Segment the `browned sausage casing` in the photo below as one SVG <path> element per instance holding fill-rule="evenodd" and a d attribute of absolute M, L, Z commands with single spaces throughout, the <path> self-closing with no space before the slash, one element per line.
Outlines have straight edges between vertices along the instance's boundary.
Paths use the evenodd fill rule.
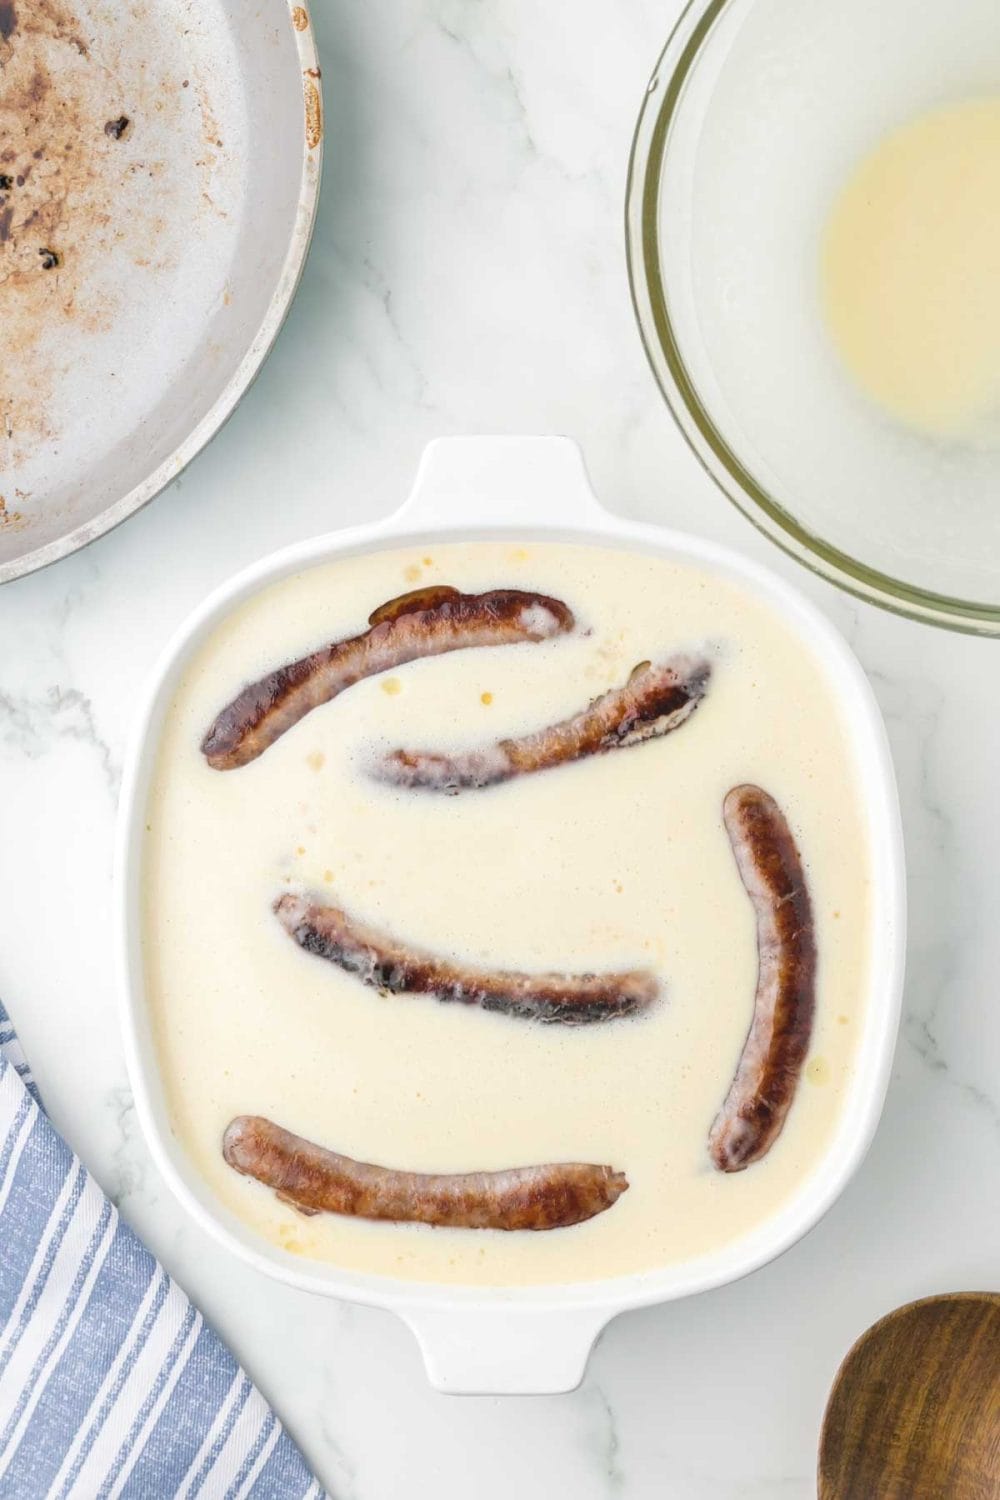
<path fill-rule="evenodd" d="M 571 1162 L 514 1168 L 500 1171 L 442 1175 L 404 1172 L 349 1159 L 296 1135 L 261 1116 L 240 1116 L 229 1124 L 223 1138 L 223 1154 L 229 1166 L 273 1189 L 279 1198 L 308 1214 L 325 1212 L 374 1220 L 423 1223 L 443 1227 L 507 1230 L 549 1230 L 578 1224 L 610 1208 L 628 1187 L 627 1177 L 609 1166 Z"/>
<path fill-rule="evenodd" d="M 711 1130 L 708 1142 L 714 1163 L 721 1171 L 736 1172 L 763 1158 L 779 1135 L 793 1100 L 810 1042 L 815 1005 L 816 952 L 812 906 L 799 852 L 782 810 L 768 793 L 751 784 L 734 787 L 724 799 L 724 819 L 739 871 L 756 913 L 759 969 L 753 1017 L 731 1088 Z"/>
<path fill-rule="evenodd" d="M 574 618 L 566 604 L 541 594 L 503 589 L 472 596 L 443 585 L 418 590 L 383 605 L 371 615 L 367 632 L 327 646 L 299 660 L 280 667 L 243 689 L 219 714 L 204 737 L 201 748 L 210 766 L 220 770 L 235 769 L 255 759 L 311 710 L 326 703 L 357 682 L 417 659 L 468 648 L 544 641 L 573 628 Z"/>
<path fill-rule="evenodd" d="M 694 713 L 706 692 L 712 669 L 707 659 L 680 654 L 661 664 L 641 663 L 624 686 L 610 690 L 573 717 L 518 739 L 507 739 L 478 750 L 450 755 L 438 752 L 398 749 L 387 756 L 376 766 L 376 776 L 399 786 L 449 792 L 487 786 L 663 736 L 680 726 Z"/>
<path fill-rule="evenodd" d="M 304 950 L 329 960 L 373 988 L 396 994 L 422 994 L 523 1018 L 573 1025 L 598 1022 L 633 1014 L 649 1006 L 658 994 L 657 980 L 651 973 L 641 970 L 591 975 L 527 974 L 469 968 L 409 947 L 351 918 L 339 908 L 288 892 L 275 901 L 274 910 L 287 931 Z"/>

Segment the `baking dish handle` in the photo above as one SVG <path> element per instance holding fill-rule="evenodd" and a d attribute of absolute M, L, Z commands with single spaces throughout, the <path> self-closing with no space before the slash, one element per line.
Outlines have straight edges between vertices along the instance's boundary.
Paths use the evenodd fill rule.
<path fill-rule="evenodd" d="M 493 437 L 446 437 L 431 442 L 423 453 L 413 489 L 404 505 L 390 518 L 390 528 L 425 531 L 492 528 L 515 531 L 529 527 L 606 529 L 611 519 L 594 494 L 578 443 L 563 436 Z"/>
<path fill-rule="evenodd" d="M 490 1307 L 408 1308 L 401 1313 L 418 1341 L 430 1382 L 440 1392 L 459 1395 L 527 1395 L 558 1394 L 575 1390 L 581 1383 L 593 1345 L 613 1314 L 604 1309 L 499 1305 Z"/>

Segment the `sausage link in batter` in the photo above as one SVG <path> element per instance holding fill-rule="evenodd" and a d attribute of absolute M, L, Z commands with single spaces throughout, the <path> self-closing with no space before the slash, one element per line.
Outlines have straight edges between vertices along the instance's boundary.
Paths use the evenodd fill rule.
<path fill-rule="evenodd" d="M 780 1133 L 794 1096 L 810 1043 L 815 1003 L 816 950 L 811 902 L 799 852 L 782 810 L 768 793 L 753 785 L 738 785 L 727 794 L 722 812 L 742 881 L 753 905 L 757 921 L 758 977 L 752 1022 L 729 1093 L 710 1130 L 709 1147 L 714 1164 L 723 1172 L 739 1171 L 764 1157 Z"/>
<path fill-rule="evenodd" d="M 308 1141 L 257 1115 L 234 1118 L 223 1135 L 223 1155 L 229 1166 L 274 1190 L 279 1198 L 307 1214 L 325 1212 L 373 1220 L 420 1223 L 455 1228 L 540 1231 L 567 1227 L 585 1221 L 609 1209 L 629 1186 L 626 1176 L 610 1166 L 563 1162 L 496 1171 L 441 1175 L 405 1172 L 354 1160 Z"/>
<path fill-rule="evenodd" d="M 648 1007 L 659 993 L 656 977 L 644 970 L 587 975 L 529 974 L 467 967 L 409 947 L 351 918 L 342 909 L 287 892 L 276 901 L 273 908 L 287 931 L 303 949 L 332 962 L 374 988 L 394 994 L 421 994 L 522 1018 L 572 1025 L 599 1022 L 630 1015 Z"/>
<path fill-rule="evenodd" d="M 661 664 L 641 663 L 624 686 L 610 690 L 569 719 L 517 739 L 506 739 L 481 749 L 450 755 L 438 752 L 397 749 L 379 761 L 375 773 L 379 779 L 401 786 L 451 792 L 472 788 L 481 788 L 590 756 L 641 743 L 671 733 L 693 714 L 706 693 L 712 667 L 703 657 L 677 656 Z"/>
<path fill-rule="evenodd" d="M 466 595 L 447 585 L 418 590 L 382 605 L 370 615 L 369 629 L 360 635 L 334 643 L 290 664 L 284 665 L 244 688 L 219 714 L 204 737 L 201 748 L 210 766 L 219 770 L 237 769 L 258 757 L 311 710 L 326 703 L 357 682 L 416 659 L 468 648 L 543 641 L 574 628 L 574 615 L 563 602 L 543 595 L 515 590 L 497 590 L 477 595 Z"/>

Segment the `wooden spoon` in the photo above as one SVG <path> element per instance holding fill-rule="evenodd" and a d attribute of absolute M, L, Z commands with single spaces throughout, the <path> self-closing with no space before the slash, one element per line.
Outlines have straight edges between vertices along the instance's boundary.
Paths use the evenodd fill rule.
<path fill-rule="evenodd" d="M 853 1347 L 840 1367 L 825 1414 L 821 1438 L 818 1479 L 818 1500 L 997 1500 L 1000 1495 L 1000 1293 L 964 1293 L 931 1297 L 897 1309 L 868 1330 Z"/>

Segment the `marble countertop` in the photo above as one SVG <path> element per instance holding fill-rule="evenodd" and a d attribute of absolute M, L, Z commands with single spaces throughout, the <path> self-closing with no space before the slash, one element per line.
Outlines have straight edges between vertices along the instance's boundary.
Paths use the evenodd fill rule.
<path fill-rule="evenodd" d="M 802 1500 L 811 1495 L 820 1415 L 837 1364 L 856 1335 L 892 1306 L 933 1291 L 1000 1286 L 1000 870 L 1000 702 L 993 699 L 999 647 L 901 622 L 841 596 L 779 555 L 712 489 L 677 435 L 644 361 L 629 302 L 622 233 L 624 175 L 635 112 L 676 6 L 640 0 L 384 0 L 376 6 L 316 0 L 326 90 L 327 168 L 317 234 L 301 291 L 273 356 L 228 427 L 187 473 L 135 520 L 82 554 L 0 592 L 0 983 L 57 1124 L 131 1220 L 231 1342 L 339 1500 L 395 1500 L 396 1496 L 600 1500 Z M 780 1261 L 723 1291 L 617 1319 L 600 1342 L 581 1390 L 562 1398 L 447 1398 L 429 1389 L 413 1337 L 391 1314 L 315 1301 L 233 1262 L 186 1219 L 153 1168 L 137 1129 L 119 1039 L 111 951 L 110 887 L 115 806 L 123 748 L 139 685 L 175 624 L 220 580 L 276 545 L 387 512 L 407 493 L 423 444 L 440 433 L 563 431 L 581 437 L 596 488 L 611 509 L 721 539 L 792 577 L 846 633 L 871 677 L 888 723 L 899 776 L 908 849 L 911 931 L 905 1015 L 884 1119 L 867 1161 L 826 1220 Z"/>

